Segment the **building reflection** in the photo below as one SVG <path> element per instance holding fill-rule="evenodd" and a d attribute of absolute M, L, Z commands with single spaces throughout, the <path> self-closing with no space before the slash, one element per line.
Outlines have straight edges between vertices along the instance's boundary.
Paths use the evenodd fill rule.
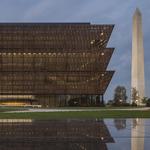
<path fill-rule="evenodd" d="M 136 118 L 138 119 L 133 119 L 131 129 L 131 138 L 132 136 L 131 141 L 131 150 L 144 150 L 144 138 L 145 134 L 144 127 L 144 119 L 140 119 Z"/>
<path fill-rule="evenodd" d="M 58 150 L 56 149 L 63 150 L 107 150 L 107 148 L 106 144 L 114 142 L 113 138 L 112 138 L 108 129 L 103 120 L 53 120 L 49 121 L 27 120 L 3 120 L 4 119 L 0 120 L 0 149 L 5 150 L 38 150 L 53 149 Z"/>

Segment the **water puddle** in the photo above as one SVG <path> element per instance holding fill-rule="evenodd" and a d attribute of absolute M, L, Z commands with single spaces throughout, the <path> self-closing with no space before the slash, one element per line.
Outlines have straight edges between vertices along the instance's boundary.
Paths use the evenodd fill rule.
<path fill-rule="evenodd" d="M 108 150 L 149 150 L 150 144 L 150 119 L 107 119 L 101 120 L 97 119 L 89 120 L 45 120 L 45 121 L 26 119 L 0 119 L 0 150 Z"/>

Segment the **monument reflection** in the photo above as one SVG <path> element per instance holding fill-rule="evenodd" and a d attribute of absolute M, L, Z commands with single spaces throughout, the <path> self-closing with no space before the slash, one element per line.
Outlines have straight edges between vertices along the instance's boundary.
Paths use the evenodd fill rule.
<path fill-rule="evenodd" d="M 114 137 L 115 142 L 119 145 L 121 142 L 122 146 L 127 146 L 126 144 L 128 144 L 128 145 L 128 149 L 131 142 L 131 144 L 130 149 L 133 150 L 145 150 L 144 145 L 145 138 L 148 138 L 150 137 L 148 136 L 145 137 L 145 128 L 144 130 L 145 126 L 145 119 L 135 118 L 137 119 L 114 119 L 114 126 L 117 130 L 117 134 L 113 134 L 112 132 L 112 136 Z M 115 140 L 116 135 L 120 139 Z M 117 149 L 119 149 L 118 146 Z M 121 140 L 124 139 L 123 141 Z M 130 141 L 127 140 L 129 139 Z M 112 128 L 111 130 L 113 130 Z"/>
<path fill-rule="evenodd" d="M 144 150 L 144 138 L 145 134 L 144 129 L 144 119 L 140 119 L 136 118 L 138 119 L 133 119 L 131 129 L 131 138 L 132 136 L 131 141 L 131 149 L 134 150 Z"/>
<path fill-rule="evenodd" d="M 55 150 L 107 150 L 107 146 L 106 143 L 113 143 L 114 141 L 110 134 L 110 133 L 106 125 L 103 120 L 53 120 L 47 121 L 29 120 L 31 119 L 26 120 L 20 119 L 22 120 L 0 120 L 0 150 Z"/>

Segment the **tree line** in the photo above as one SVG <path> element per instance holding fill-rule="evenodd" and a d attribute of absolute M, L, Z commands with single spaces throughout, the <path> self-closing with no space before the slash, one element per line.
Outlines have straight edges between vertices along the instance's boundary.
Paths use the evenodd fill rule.
<path fill-rule="evenodd" d="M 123 86 L 117 86 L 114 91 L 114 95 L 113 100 L 109 100 L 108 103 L 109 105 L 120 106 L 128 106 L 132 105 L 133 106 L 137 106 L 137 102 L 138 102 L 140 98 L 137 90 L 135 89 L 137 88 L 132 88 L 131 93 L 131 97 L 132 103 L 128 102 L 127 99 L 128 99 L 127 92 L 126 88 Z M 143 105 L 150 106 L 150 98 L 147 97 L 143 97 L 141 100 L 143 104 Z"/>

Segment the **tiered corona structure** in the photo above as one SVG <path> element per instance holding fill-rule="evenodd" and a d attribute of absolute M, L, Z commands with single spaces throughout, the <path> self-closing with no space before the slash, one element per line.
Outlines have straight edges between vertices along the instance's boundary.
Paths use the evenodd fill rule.
<path fill-rule="evenodd" d="M 84 105 L 99 104 L 99 101 L 103 101 L 103 96 L 114 73 L 114 71 L 106 71 L 110 59 L 115 48 L 106 48 L 107 44 L 114 26 L 115 25 L 93 25 L 89 23 L 0 23 L 0 104 L 17 105 L 38 104 L 46 107 L 61 106 L 66 106 L 74 98 L 78 99 L 77 103 L 80 105 Z M 87 96 L 85 101 L 82 96 Z"/>

